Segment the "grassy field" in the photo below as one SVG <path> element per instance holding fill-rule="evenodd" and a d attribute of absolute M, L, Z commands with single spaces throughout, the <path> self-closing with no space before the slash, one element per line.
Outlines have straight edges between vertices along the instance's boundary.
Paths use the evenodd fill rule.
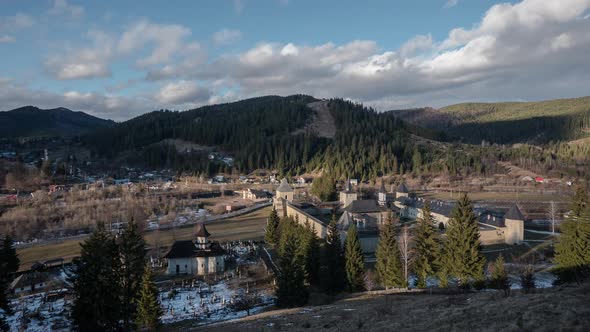
<path fill-rule="evenodd" d="M 476 201 L 500 201 L 529 202 L 541 202 L 554 201 L 556 202 L 569 201 L 571 196 L 552 194 L 528 193 L 500 192 L 470 192 L 468 194 L 471 200 Z M 433 199 L 452 200 L 456 200 L 460 197 L 460 193 L 456 192 L 446 192 L 432 193 L 430 192 L 422 196 Z"/>
<path fill-rule="evenodd" d="M 271 208 L 267 207 L 247 214 L 223 220 L 215 221 L 207 225 L 207 229 L 211 234 L 211 239 L 215 241 L 254 240 L 262 240 L 264 236 L 264 227 Z M 62 257 L 68 261 L 79 254 L 80 244 L 83 240 L 75 239 L 77 240 L 67 240 L 59 243 L 55 243 L 27 248 L 17 250 L 21 263 L 21 270 L 28 269 L 35 261 L 44 261 L 50 259 Z M 150 246 L 155 246 L 158 240 L 161 247 L 168 247 L 176 240 L 183 240 L 192 239 L 195 228 L 194 226 L 146 233 L 145 238 Z"/>
<path fill-rule="evenodd" d="M 550 116 L 567 115 L 584 112 L 590 109 L 590 97 L 580 97 L 582 98 L 561 99 L 533 102 L 510 102 L 488 103 L 466 103 L 453 105 L 441 108 L 439 112 L 451 114 L 462 119 L 462 122 L 488 122 L 524 119 L 532 117 Z"/>

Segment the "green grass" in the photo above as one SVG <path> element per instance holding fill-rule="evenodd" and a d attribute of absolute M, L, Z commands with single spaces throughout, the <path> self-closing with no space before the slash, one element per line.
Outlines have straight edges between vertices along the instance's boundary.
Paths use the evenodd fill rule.
<path fill-rule="evenodd" d="M 270 213 L 271 207 L 267 207 L 247 214 L 223 220 L 215 221 L 207 224 L 207 229 L 211 234 L 211 240 L 223 242 L 227 241 L 246 240 L 262 240 L 264 237 L 264 227 L 266 224 L 266 219 Z M 43 261 L 55 258 L 63 258 L 68 262 L 74 257 L 79 255 L 80 248 L 80 244 L 83 240 L 75 239 L 77 240 L 68 240 L 56 243 L 31 247 L 17 250 L 21 263 L 21 270 L 28 269 L 35 261 Z M 146 233 L 144 237 L 149 246 L 154 246 L 159 238 L 160 247 L 168 247 L 176 240 L 187 240 L 193 238 L 195 227 L 193 226 Z"/>
<path fill-rule="evenodd" d="M 447 106 L 440 109 L 440 112 L 446 113 L 460 118 L 462 123 L 480 123 L 500 121 L 525 119 L 533 117 L 553 116 L 568 115 L 575 114 L 590 110 L 590 96 L 577 98 L 549 100 L 548 101 L 528 102 L 477 103 L 465 103 Z"/>

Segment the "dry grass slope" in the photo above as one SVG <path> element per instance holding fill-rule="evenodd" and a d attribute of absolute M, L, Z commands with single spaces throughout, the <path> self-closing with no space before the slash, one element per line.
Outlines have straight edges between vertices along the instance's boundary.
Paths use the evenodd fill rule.
<path fill-rule="evenodd" d="M 337 302 L 330 305 L 268 312 L 233 322 L 223 323 L 199 329 L 206 331 L 380 331 L 588 331 L 590 327 L 590 308 L 587 304 L 590 299 L 590 284 L 579 287 L 570 286 L 553 289 L 538 290 L 532 294 L 513 293 L 510 297 L 505 298 L 494 292 L 468 293 L 451 295 L 405 294 L 396 294 L 372 297 L 366 296 Z"/>

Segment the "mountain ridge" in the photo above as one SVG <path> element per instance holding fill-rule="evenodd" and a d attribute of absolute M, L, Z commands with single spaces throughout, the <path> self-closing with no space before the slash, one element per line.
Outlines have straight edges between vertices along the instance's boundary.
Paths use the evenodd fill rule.
<path fill-rule="evenodd" d="M 81 111 L 75 111 L 62 107 L 47 109 L 42 109 L 38 107 L 29 105 L 6 111 L 0 112 L 0 137 L 7 138 L 36 137 L 69 136 L 73 136 L 80 135 L 101 128 L 112 126 L 116 123 L 111 120 L 107 120 L 96 117 Z"/>

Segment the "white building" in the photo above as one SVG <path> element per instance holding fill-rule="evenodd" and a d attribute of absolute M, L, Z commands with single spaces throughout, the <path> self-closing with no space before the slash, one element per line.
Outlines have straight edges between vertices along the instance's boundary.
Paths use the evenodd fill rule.
<path fill-rule="evenodd" d="M 210 234 L 206 229 L 204 224 L 197 224 L 196 240 L 177 241 L 173 244 L 169 252 L 164 257 L 168 262 L 167 275 L 189 274 L 202 276 L 209 274 L 223 272 L 225 269 L 225 263 L 224 259 L 225 251 L 218 243 L 208 241 Z"/>

